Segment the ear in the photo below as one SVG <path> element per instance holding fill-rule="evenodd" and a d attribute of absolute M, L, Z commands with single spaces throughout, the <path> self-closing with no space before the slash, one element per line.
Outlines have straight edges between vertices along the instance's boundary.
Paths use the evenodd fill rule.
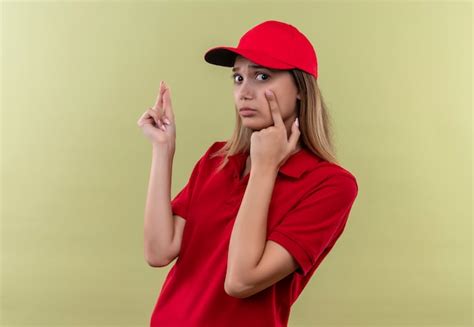
<path fill-rule="evenodd" d="M 299 92 L 296 97 L 297 97 L 297 99 L 301 100 L 301 97 Z"/>

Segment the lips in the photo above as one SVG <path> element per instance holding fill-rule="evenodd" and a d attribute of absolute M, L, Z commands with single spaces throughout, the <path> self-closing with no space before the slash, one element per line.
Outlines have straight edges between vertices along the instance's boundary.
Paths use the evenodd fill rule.
<path fill-rule="evenodd" d="M 240 108 L 239 111 L 241 112 L 245 110 L 254 111 L 255 111 L 257 110 L 252 108 L 246 107 L 242 107 L 244 108 Z"/>

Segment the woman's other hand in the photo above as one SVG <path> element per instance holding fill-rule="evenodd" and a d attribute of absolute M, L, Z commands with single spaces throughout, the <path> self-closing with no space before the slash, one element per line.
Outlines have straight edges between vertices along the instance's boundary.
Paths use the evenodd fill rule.
<path fill-rule="evenodd" d="M 137 123 L 142 130 L 145 136 L 149 139 L 153 146 L 160 146 L 164 145 L 168 148 L 174 150 L 175 146 L 176 133 L 176 129 L 174 113 L 172 107 L 170 88 L 162 81 L 161 81 L 158 95 L 154 106 L 146 110 L 139 119 Z"/>

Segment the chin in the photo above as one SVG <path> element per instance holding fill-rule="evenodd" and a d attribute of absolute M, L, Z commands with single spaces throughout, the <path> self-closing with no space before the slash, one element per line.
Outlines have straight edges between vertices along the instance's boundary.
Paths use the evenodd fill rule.
<path fill-rule="evenodd" d="M 242 120 L 242 125 L 254 131 L 258 131 L 262 129 L 266 128 L 270 126 L 269 124 L 262 123 L 257 121 L 253 121 L 247 120 L 248 121 Z"/>

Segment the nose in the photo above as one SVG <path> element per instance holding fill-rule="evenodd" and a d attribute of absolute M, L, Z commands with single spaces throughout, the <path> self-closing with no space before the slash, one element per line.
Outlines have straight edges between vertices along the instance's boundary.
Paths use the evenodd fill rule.
<path fill-rule="evenodd" d="M 253 92 L 254 92 L 250 84 L 245 81 L 241 84 L 241 85 L 239 89 L 239 99 L 242 100 L 248 100 L 253 98 Z"/>

